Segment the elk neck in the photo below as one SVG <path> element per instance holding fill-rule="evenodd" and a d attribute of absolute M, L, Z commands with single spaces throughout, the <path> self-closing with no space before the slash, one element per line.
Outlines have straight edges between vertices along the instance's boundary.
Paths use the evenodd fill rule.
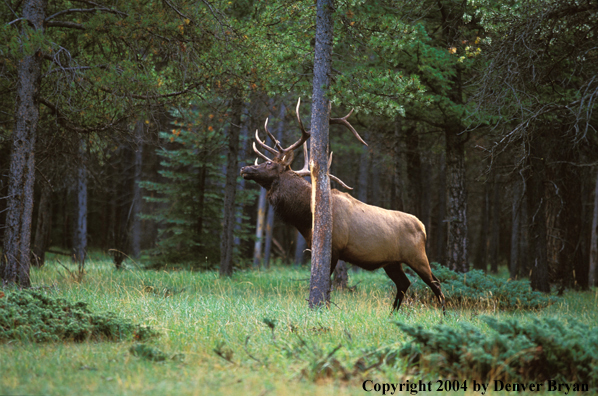
<path fill-rule="evenodd" d="M 311 184 L 291 171 L 286 171 L 279 176 L 272 184 L 267 194 L 268 200 L 274 208 L 276 213 L 281 217 L 283 221 L 296 227 L 304 236 L 311 231 L 312 216 L 310 207 L 311 197 Z"/>

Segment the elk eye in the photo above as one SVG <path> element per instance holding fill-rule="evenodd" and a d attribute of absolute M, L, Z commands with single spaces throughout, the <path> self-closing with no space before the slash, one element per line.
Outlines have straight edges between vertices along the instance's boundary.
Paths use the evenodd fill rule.
<path fill-rule="evenodd" d="M 269 161 L 267 163 L 268 166 L 272 165 L 272 163 L 273 162 Z"/>

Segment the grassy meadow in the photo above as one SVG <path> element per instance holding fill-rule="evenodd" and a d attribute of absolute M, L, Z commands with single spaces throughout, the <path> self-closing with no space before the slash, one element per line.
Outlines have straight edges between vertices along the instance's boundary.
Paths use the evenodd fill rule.
<path fill-rule="evenodd" d="M 541 310 L 499 312 L 489 304 L 483 308 L 447 306 L 447 315 L 443 318 L 438 307 L 408 300 L 397 314 L 389 315 L 395 287 L 382 271 L 350 273 L 350 283 L 355 290 L 333 292 L 331 308 L 314 311 L 307 309 L 309 270 L 277 266 L 267 271 L 239 271 L 230 279 L 220 279 L 217 272 L 192 272 L 185 270 L 149 271 L 132 268 L 116 271 L 108 259 L 91 256 L 82 279 L 77 279 L 74 267 L 69 267 L 71 272 L 51 260 L 42 269 L 32 269 L 32 285 L 50 295 L 88 303 L 91 310 L 111 311 L 134 322 L 151 326 L 160 332 L 161 336 L 146 343 L 164 352 L 168 359 L 158 362 L 135 356 L 129 351 L 135 342 L 87 342 L 32 343 L 13 341 L 0 343 L 0 394 L 19 395 L 138 395 L 360 395 L 381 393 L 365 392 L 362 387 L 364 380 L 395 383 L 421 379 L 405 368 L 408 363 L 400 359 L 382 364 L 371 358 L 380 350 L 397 348 L 410 339 L 393 322 L 397 321 L 432 328 L 441 322 L 456 328 L 468 323 L 487 331 L 488 327 L 479 317 L 487 314 L 500 319 L 513 318 L 523 322 L 542 317 L 558 317 L 561 322 L 576 321 L 594 327 L 598 321 L 598 292 L 568 292 L 554 304 Z M 366 367 L 357 374 L 343 377 L 342 370 L 351 370 L 360 365 Z M 434 382 L 446 378 L 423 377 Z"/>

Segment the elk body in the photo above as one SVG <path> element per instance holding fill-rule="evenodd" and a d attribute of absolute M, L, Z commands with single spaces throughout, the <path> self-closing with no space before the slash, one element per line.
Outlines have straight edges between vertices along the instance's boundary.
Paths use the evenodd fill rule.
<path fill-rule="evenodd" d="M 345 193 L 332 189 L 332 207 L 333 217 L 331 275 L 339 259 L 369 270 L 383 268 L 392 281 L 396 284 L 397 292 L 393 305 L 393 310 L 398 310 L 410 283 L 402 268 L 403 263 L 413 269 L 432 290 L 444 308 L 445 299 L 438 280 L 432 273 L 425 251 L 426 234 L 424 226 L 415 216 L 398 211 L 393 211 L 366 204 Z M 275 156 L 271 159 L 259 152 L 254 145 L 254 149 L 266 162 L 241 168 L 241 174 L 245 179 L 255 181 L 267 190 L 267 198 L 277 214 L 286 222 L 297 228 L 311 248 L 312 234 L 311 184 L 302 177 L 309 175 L 307 155 L 307 150 L 304 145 L 305 165 L 301 171 L 292 171 L 291 166 L 295 149 L 303 145 L 310 135 L 304 128 L 299 117 L 299 102 L 297 108 L 297 116 L 302 132 L 301 139 L 284 150 L 273 136 L 265 129 L 276 144 L 275 149 L 261 142 L 256 130 L 256 140 L 261 147 Z M 344 124 L 361 140 L 357 133 L 346 120 L 350 114 L 341 119 L 331 119 L 331 123 Z M 330 175 L 332 179 L 344 184 L 334 176 Z"/>

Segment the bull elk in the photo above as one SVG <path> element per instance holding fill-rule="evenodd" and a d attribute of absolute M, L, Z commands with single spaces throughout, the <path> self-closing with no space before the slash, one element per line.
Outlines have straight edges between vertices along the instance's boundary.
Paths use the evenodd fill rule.
<path fill-rule="evenodd" d="M 440 302 L 444 313 L 445 299 L 438 280 L 432 273 L 425 251 L 426 232 L 423 223 L 414 216 L 403 212 L 388 210 L 363 203 L 346 193 L 332 189 L 332 207 L 333 219 L 331 275 L 339 259 L 353 264 L 370 271 L 383 268 L 392 281 L 396 284 L 397 292 L 393 305 L 393 311 L 399 309 L 410 283 L 402 268 L 403 262 L 412 268 L 431 289 Z M 296 107 L 297 118 L 301 132 L 301 139 L 284 149 L 268 130 L 266 119 L 265 127 L 266 131 L 274 143 L 273 148 L 261 141 L 256 130 L 255 140 L 262 149 L 272 154 L 273 158 L 268 157 L 257 149 L 254 141 L 253 149 L 265 162 L 258 164 L 257 157 L 254 166 L 246 166 L 241 169 L 241 175 L 247 180 L 253 180 L 266 189 L 268 200 L 282 220 L 297 228 L 311 248 L 312 236 L 311 185 L 303 177 L 309 175 L 307 148 L 305 143 L 311 134 L 305 130 L 299 115 L 300 99 Z M 291 167 L 295 150 L 303 145 L 305 162 L 303 169 L 294 172 Z M 365 143 L 347 120 L 350 114 L 342 118 L 330 119 L 330 124 L 342 124 L 352 131 L 361 142 Z M 341 180 L 332 175 L 328 176 L 348 188 Z"/>

